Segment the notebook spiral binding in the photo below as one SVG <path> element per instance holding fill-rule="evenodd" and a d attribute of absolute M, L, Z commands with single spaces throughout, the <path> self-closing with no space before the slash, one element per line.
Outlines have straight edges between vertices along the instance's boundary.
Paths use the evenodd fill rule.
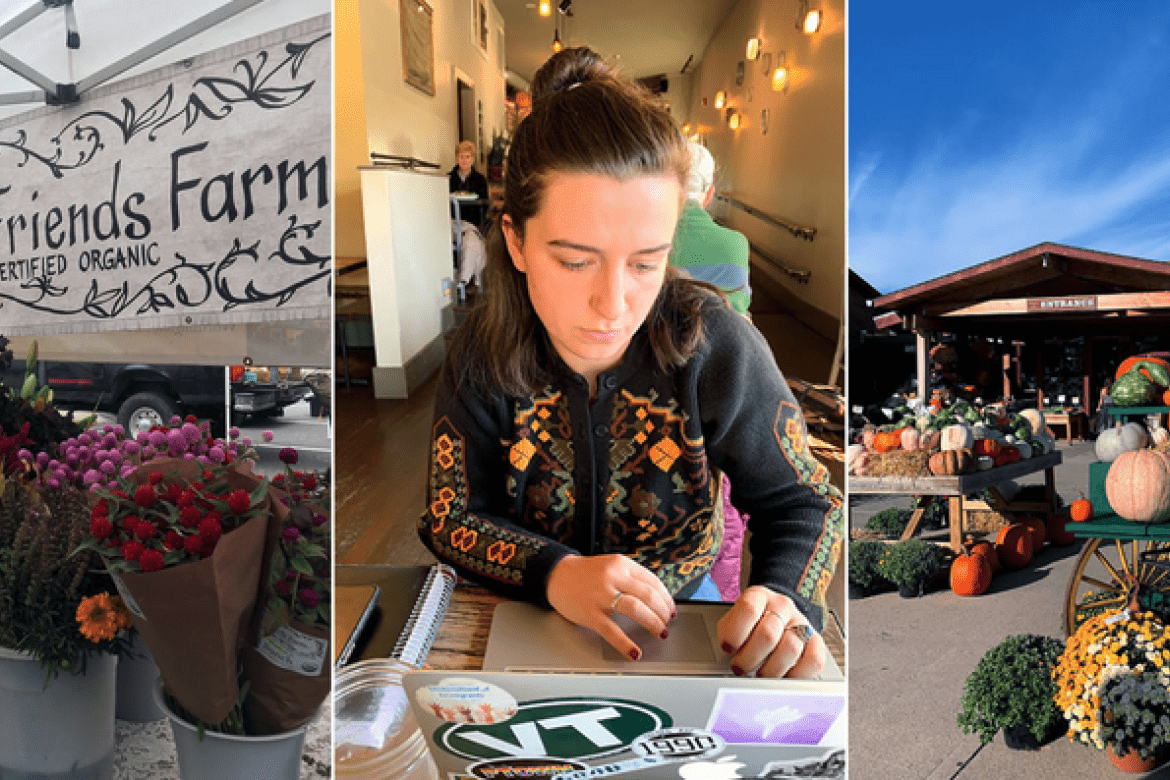
<path fill-rule="evenodd" d="M 447 611 L 457 580 L 455 569 L 443 564 L 436 564 L 430 571 L 408 619 L 390 656 L 416 667 L 421 667 L 430 650 Z"/>

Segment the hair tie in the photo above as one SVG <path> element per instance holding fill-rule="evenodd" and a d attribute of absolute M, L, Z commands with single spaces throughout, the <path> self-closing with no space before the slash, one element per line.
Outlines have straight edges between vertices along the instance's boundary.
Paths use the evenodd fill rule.
<path fill-rule="evenodd" d="M 576 88 L 580 86 L 582 82 L 575 82 L 569 86 L 566 91 L 571 91 Z"/>

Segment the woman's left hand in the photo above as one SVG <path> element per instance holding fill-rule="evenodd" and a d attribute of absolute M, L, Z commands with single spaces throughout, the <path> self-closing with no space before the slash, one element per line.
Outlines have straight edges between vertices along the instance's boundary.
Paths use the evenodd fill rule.
<path fill-rule="evenodd" d="M 824 666 L 827 650 L 819 633 L 813 630 L 789 597 L 774 592 L 765 586 L 757 585 L 744 590 L 738 600 L 719 622 L 718 633 L 724 651 L 729 653 L 732 671 L 741 676 L 755 674 L 760 677 L 818 678 Z"/>

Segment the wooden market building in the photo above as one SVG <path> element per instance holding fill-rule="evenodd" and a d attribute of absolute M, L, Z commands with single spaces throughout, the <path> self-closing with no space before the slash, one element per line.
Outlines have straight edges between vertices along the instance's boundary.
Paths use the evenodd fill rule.
<path fill-rule="evenodd" d="M 978 385 L 990 397 L 1018 398 L 1024 379 L 1034 378 L 1037 406 L 1044 407 L 1045 360 L 1058 346 L 1081 340 L 1079 392 L 1085 410 L 1092 414 L 1103 378 L 1113 374 L 1118 358 L 1139 352 L 1170 349 L 1170 264 L 1047 242 L 875 298 L 875 326 L 880 329 L 902 328 L 915 334 L 917 386 L 923 397 L 930 397 L 929 353 L 933 345 L 945 341 L 963 345 L 982 362 Z"/>

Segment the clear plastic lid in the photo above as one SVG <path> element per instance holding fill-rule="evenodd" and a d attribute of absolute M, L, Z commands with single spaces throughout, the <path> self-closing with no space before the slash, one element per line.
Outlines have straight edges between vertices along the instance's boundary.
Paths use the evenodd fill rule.
<path fill-rule="evenodd" d="M 372 659 L 346 666 L 336 674 L 334 685 L 334 730 L 335 758 L 339 776 L 358 777 L 369 773 L 373 776 L 399 777 L 386 772 L 406 772 L 421 762 L 427 754 L 426 746 L 403 687 L 402 674 L 415 668 L 396 659 Z"/>

